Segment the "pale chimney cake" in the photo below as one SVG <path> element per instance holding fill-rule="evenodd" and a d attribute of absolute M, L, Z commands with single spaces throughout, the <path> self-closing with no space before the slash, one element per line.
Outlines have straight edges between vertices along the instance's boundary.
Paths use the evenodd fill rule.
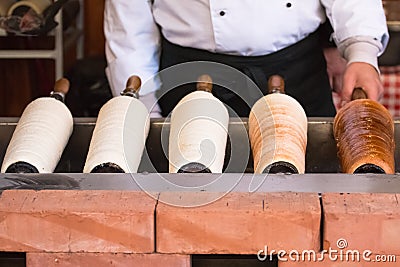
<path fill-rule="evenodd" d="M 190 172 L 202 172 L 221 173 L 223 169 L 228 128 L 229 118 L 228 111 L 222 102 L 212 95 L 212 78 L 206 74 L 199 77 L 197 85 L 197 91 L 191 93 L 182 98 L 173 110 L 171 117 L 171 127 L 169 139 L 169 173 Z"/>
<path fill-rule="evenodd" d="M 253 155 L 254 169 L 254 173 L 305 173 L 305 155 L 307 143 L 307 118 L 305 112 L 300 104 L 293 97 L 284 94 L 284 81 L 279 75 L 270 76 L 269 83 L 269 94 L 258 100 L 252 107 L 249 117 L 249 136 Z"/>
<path fill-rule="evenodd" d="M 66 95 L 69 89 L 69 81 L 66 79 L 60 79 L 55 83 L 54 90 L 49 97 L 41 97 L 31 102 L 25 109 L 19 120 L 7 149 L 0 172 L 23 173 L 52 173 L 56 167 L 73 130 L 73 121 L 72 114 L 63 102 Z"/>
<path fill-rule="evenodd" d="M 122 92 L 120 96 L 113 98 L 103 105 L 99 112 L 95 128 L 91 140 L 84 168 L 84 173 L 112 172 L 127 173 L 133 173 L 137 172 L 142 156 L 149 130 L 150 124 L 149 114 L 147 109 L 139 99 L 139 90 L 141 86 L 141 79 L 137 76 L 131 76 L 127 82 L 126 89 Z"/>

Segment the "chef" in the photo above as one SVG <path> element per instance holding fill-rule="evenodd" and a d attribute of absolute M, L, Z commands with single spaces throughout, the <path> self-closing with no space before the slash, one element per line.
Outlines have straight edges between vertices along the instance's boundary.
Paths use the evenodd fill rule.
<path fill-rule="evenodd" d="M 104 26 L 106 41 L 106 54 L 108 65 L 106 72 L 114 95 L 118 95 L 123 89 L 127 78 L 133 74 L 139 75 L 148 86 L 142 89 L 141 99 L 152 111 L 153 118 L 158 115 L 167 116 L 182 96 L 196 89 L 188 86 L 181 86 L 171 91 L 167 91 L 156 74 L 161 70 L 184 62 L 211 61 L 229 65 L 248 76 L 264 94 L 269 75 L 278 74 L 284 77 L 286 85 L 286 93 L 296 98 L 305 109 L 307 116 L 335 116 L 335 110 L 332 99 L 332 77 L 328 76 L 326 62 L 346 62 L 342 82 L 334 88 L 340 95 L 344 102 L 349 101 L 353 88 L 362 87 L 371 99 L 378 100 L 382 94 L 383 89 L 380 79 L 377 58 L 384 50 L 389 39 L 384 12 L 381 0 L 271 0 L 154 0 L 106 0 Z M 243 102 L 242 91 L 249 90 L 242 81 L 233 81 L 233 88 L 214 89 L 215 94 L 224 102 L 232 107 L 239 116 L 247 116 L 250 109 L 247 101 Z M 330 39 L 337 46 L 337 50 L 325 50 L 326 60 L 321 44 L 321 26 L 330 23 L 333 29 Z M 338 68 L 328 64 L 328 70 Z M 160 97 L 157 103 L 156 90 Z"/>

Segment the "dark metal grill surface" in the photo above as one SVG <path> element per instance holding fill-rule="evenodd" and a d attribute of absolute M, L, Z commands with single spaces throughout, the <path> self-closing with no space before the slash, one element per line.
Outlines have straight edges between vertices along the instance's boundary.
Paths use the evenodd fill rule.
<path fill-rule="evenodd" d="M 333 118 L 309 118 L 308 131 L 308 141 L 306 157 L 306 173 L 340 173 L 340 165 L 337 157 L 336 144 L 332 132 Z M 91 137 L 95 124 L 97 118 L 74 118 L 74 129 L 73 133 L 58 165 L 55 172 L 60 173 L 82 173 L 84 162 L 85 162 Z M 247 118 L 240 119 L 236 118 L 230 120 L 229 129 L 229 138 L 227 147 L 224 172 L 233 173 L 251 173 L 253 170 L 250 146 L 247 134 Z M 146 149 L 139 167 L 139 172 L 152 172 L 164 173 L 168 172 L 168 161 L 166 156 L 168 153 L 168 146 L 169 122 L 162 119 L 152 119 L 149 135 L 147 140 Z M 19 118 L 0 118 L 0 158 L 2 162 L 7 147 Z M 395 136 L 396 148 L 395 152 L 396 172 L 400 172 L 400 121 L 395 119 Z M 163 141 L 164 146 L 160 145 Z"/>
<path fill-rule="evenodd" d="M 400 161 L 400 121 L 395 119 L 395 140 L 398 144 L 395 151 L 396 175 L 374 174 L 341 174 L 339 163 L 336 154 L 336 145 L 332 133 L 332 118 L 309 118 L 308 141 L 306 160 L 306 173 L 301 175 L 267 174 L 253 175 L 251 153 L 247 133 L 247 119 L 231 119 L 229 126 L 229 135 L 224 174 L 197 173 L 193 174 L 168 174 L 168 162 L 166 156 L 168 152 L 168 144 L 161 146 L 162 140 L 167 143 L 169 131 L 169 122 L 162 119 L 153 119 L 144 154 L 137 174 L 82 174 L 82 171 L 96 119 L 92 118 L 74 118 L 74 131 L 54 174 L 0 174 L 0 191 L 8 189 L 32 189 L 37 190 L 48 189 L 81 190 L 136 190 L 152 192 L 175 191 L 221 192 L 226 193 L 231 191 L 248 192 L 256 191 L 267 192 L 332 192 L 349 193 L 353 192 L 400 193 L 400 178 L 399 174 Z M 19 118 L 0 118 L 0 156 L 2 161 L 8 144 Z"/>

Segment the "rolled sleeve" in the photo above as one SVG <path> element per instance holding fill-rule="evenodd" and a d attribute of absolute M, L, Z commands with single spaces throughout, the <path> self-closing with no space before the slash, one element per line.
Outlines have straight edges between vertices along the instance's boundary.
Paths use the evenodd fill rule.
<path fill-rule="evenodd" d="M 358 38 L 350 38 L 341 44 L 344 44 L 338 49 L 343 51 L 344 59 L 345 57 L 349 64 L 355 62 L 363 62 L 368 63 L 375 67 L 375 69 L 379 72 L 378 64 L 378 60 L 377 60 L 380 49 L 379 43 L 374 44 L 373 40 L 369 41 L 363 41 Z"/>
<path fill-rule="evenodd" d="M 326 10 L 326 13 L 334 29 L 333 38 L 339 47 L 347 40 L 350 38 L 359 37 L 363 38 L 363 37 L 378 41 L 380 43 L 378 53 L 374 56 L 378 56 L 383 53 L 389 40 L 389 37 L 383 5 L 381 0 L 321 0 L 321 2 L 324 6 Z M 343 48 L 341 52 L 345 52 Z M 363 47 L 365 48 L 367 44 Z"/>

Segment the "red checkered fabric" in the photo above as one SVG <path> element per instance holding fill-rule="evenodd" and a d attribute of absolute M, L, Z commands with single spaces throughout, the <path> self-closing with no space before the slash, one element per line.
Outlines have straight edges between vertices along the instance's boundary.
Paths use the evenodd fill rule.
<path fill-rule="evenodd" d="M 396 66 L 392 67 L 380 67 L 381 73 L 381 78 L 383 83 L 384 89 L 384 94 L 381 102 L 389 111 L 394 117 L 400 117 L 400 66 Z"/>
<path fill-rule="evenodd" d="M 394 117 L 400 117 L 400 66 L 396 66 L 390 67 L 386 66 L 384 67 L 380 67 L 381 74 L 381 78 L 383 85 L 384 89 L 384 93 L 380 103 L 386 107 L 392 115 Z M 333 97 L 336 108 L 338 109 L 340 105 L 340 98 L 334 91 Z"/>

